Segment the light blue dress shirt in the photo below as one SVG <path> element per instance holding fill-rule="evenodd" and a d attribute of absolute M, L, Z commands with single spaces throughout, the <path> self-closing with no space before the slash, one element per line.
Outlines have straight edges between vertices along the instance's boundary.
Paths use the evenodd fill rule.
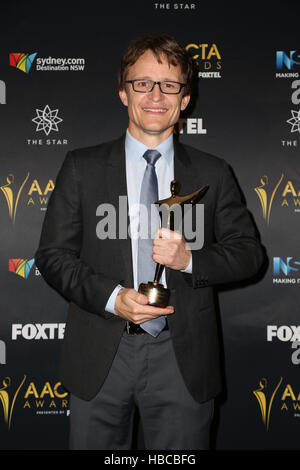
<path fill-rule="evenodd" d="M 149 149 L 143 143 L 132 137 L 128 129 L 126 133 L 125 144 L 126 172 L 129 214 L 131 238 L 132 250 L 132 257 L 134 289 L 138 290 L 137 270 L 138 240 L 137 236 L 139 223 L 139 206 L 141 185 L 147 163 L 142 155 Z M 168 138 L 154 149 L 162 153 L 155 166 L 158 182 L 158 188 L 159 200 L 170 197 L 170 183 L 174 178 L 174 156 L 173 133 Z M 118 285 L 109 297 L 105 310 L 111 313 L 115 313 L 114 306 L 116 297 L 119 291 L 124 286 Z M 192 273 L 192 257 L 190 263 L 183 272 Z M 162 274 L 160 281 L 166 288 L 165 269 Z"/>

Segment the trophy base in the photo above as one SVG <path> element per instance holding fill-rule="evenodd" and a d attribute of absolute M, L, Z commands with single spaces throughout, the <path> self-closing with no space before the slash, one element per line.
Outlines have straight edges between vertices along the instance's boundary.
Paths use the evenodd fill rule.
<path fill-rule="evenodd" d="M 162 308 L 165 308 L 168 304 L 170 293 L 169 289 L 165 288 L 163 285 L 156 282 L 150 282 L 150 280 L 147 284 L 143 283 L 140 284 L 138 291 L 139 292 L 147 296 L 149 300 L 149 305 Z"/>

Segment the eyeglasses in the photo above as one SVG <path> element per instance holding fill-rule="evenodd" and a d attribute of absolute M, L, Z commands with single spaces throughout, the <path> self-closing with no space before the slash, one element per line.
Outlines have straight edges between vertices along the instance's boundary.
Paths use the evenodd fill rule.
<path fill-rule="evenodd" d="M 142 93 L 147 93 L 152 92 L 157 83 L 161 92 L 167 94 L 179 94 L 181 90 L 186 84 L 173 81 L 162 81 L 162 82 L 150 80 L 134 79 L 136 80 L 126 80 L 125 83 L 131 83 L 134 91 Z"/>

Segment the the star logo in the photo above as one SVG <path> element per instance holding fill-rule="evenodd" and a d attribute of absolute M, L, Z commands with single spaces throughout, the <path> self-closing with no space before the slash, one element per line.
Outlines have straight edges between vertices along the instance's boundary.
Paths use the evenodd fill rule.
<path fill-rule="evenodd" d="M 47 104 L 43 110 L 37 109 L 36 108 L 36 112 L 37 116 L 33 119 L 32 120 L 36 125 L 37 123 L 36 131 L 44 131 L 47 136 L 49 135 L 51 131 L 58 131 L 59 130 L 57 124 L 63 121 L 63 119 L 59 118 L 58 115 L 58 109 L 52 110 L 50 108 Z"/>
<path fill-rule="evenodd" d="M 300 109 L 299 111 L 291 110 L 292 116 L 292 118 L 286 121 L 292 126 L 291 131 L 292 132 L 299 132 L 300 134 Z"/>

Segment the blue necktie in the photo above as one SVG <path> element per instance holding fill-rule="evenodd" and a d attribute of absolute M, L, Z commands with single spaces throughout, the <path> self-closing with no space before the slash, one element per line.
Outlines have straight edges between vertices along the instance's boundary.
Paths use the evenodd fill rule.
<path fill-rule="evenodd" d="M 158 200 L 158 183 L 155 168 L 155 164 L 162 155 L 156 150 L 147 150 L 143 156 L 147 163 L 141 186 L 140 201 L 140 236 L 138 242 L 138 284 L 153 281 L 154 277 L 156 264 L 152 258 L 153 236 L 160 226 L 160 221 L 158 212 L 153 205 L 153 217 L 151 219 L 151 205 Z M 140 327 L 155 337 L 162 331 L 166 324 L 165 316 L 161 316 L 140 324 Z M 148 231 L 143 230 L 147 227 Z"/>

